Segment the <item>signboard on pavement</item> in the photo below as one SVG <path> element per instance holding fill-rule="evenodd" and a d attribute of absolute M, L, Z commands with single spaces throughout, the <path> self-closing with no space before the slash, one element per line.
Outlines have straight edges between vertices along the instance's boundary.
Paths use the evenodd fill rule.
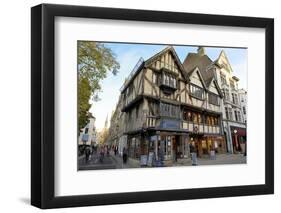
<path fill-rule="evenodd" d="M 145 155 L 141 155 L 140 158 L 140 166 L 146 166 L 147 164 L 147 157 L 149 156 Z"/>

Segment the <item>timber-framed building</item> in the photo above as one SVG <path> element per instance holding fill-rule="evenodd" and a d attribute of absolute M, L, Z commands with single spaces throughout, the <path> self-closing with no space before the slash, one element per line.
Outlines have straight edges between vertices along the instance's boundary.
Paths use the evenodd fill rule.
<path fill-rule="evenodd" d="M 147 155 L 152 151 L 155 155 L 156 160 L 162 158 L 167 162 L 177 159 L 189 157 L 190 152 L 190 148 L 192 144 L 199 157 L 209 154 L 212 149 L 219 153 L 226 153 L 226 143 L 223 133 L 222 112 L 223 94 L 214 75 L 215 69 L 220 68 L 214 63 L 207 63 L 202 65 L 188 66 L 189 57 L 188 55 L 183 65 L 180 61 L 175 50 L 172 46 L 169 46 L 145 61 L 141 59 L 131 74 L 122 87 L 120 97 L 116 109 L 115 116 L 120 118 L 114 125 L 119 128 L 122 126 L 122 131 L 117 131 L 116 135 L 120 140 L 115 140 L 115 143 L 119 145 L 119 152 L 124 147 L 128 148 L 129 157 L 139 159 L 141 155 Z M 199 55 L 203 48 L 198 48 Z"/>

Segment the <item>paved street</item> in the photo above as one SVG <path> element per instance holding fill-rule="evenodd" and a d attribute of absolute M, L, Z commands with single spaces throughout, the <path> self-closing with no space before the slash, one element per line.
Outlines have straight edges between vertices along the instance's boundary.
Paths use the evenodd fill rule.
<path fill-rule="evenodd" d="M 108 157 L 105 154 L 103 161 L 101 162 L 98 154 L 93 154 L 88 162 L 85 161 L 85 156 L 79 157 L 79 170 L 89 170 L 112 169 L 135 168 L 136 168 L 140 167 L 139 162 L 138 160 L 130 159 L 124 164 L 121 156 L 117 155 L 116 156 L 111 152 Z M 218 154 L 220 155 L 216 155 L 216 159 L 212 160 L 207 156 L 206 156 L 202 158 L 198 158 L 198 166 L 203 165 L 212 165 L 235 164 L 245 164 L 246 162 L 246 157 L 241 154 Z M 187 159 L 180 159 L 179 158 L 177 162 L 171 162 L 166 165 L 167 166 L 192 166 L 192 162 L 190 158 Z"/>
<path fill-rule="evenodd" d="M 88 162 L 86 162 L 85 156 L 79 158 L 79 170 L 89 170 L 106 169 L 114 169 L 116 168 L 116 164 L 112 159 L 112 157 L 108 156 L 104 156 L 102 163 L 98 154 L 93 154 Z"/>

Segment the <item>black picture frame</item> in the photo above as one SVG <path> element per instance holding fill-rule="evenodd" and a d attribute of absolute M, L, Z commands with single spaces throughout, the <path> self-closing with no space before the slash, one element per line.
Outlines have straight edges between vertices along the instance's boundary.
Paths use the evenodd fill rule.
<path fill-rule="evenodd" d="M 106 8 L 98 7 L 76 6 L 46 4 L 42 4 L 31 8 L 31 125 L 31 204 L 37 207 L 45 209 L 50 208 L 85 206 L 130 203 L 163 201 L 204 198 L 211 198 L 268 194 L 274 193 L 274 20 L 269 18 L 263 18 L 199 14 L 157 11 Z M 154 22 L 158 22 L 191 24 L 261 28 L 265 29 L 266 38 L 265 59 L 265 104 L 265 123 L 265 184 L 257 185 L 229 186 L 210 188 L 183 189 L 171 190 L 121 193 L 63 196 L 58 197 L 54 196 L 55 182 L 54 158 L 55 140 L 54 134 L 55 130 L 55 88 L 54 81 L 55 75 L 54 62 L 55 58 L 54 29 L 54 21 L 57 16 L 69 17 L 92 18 Z"/>

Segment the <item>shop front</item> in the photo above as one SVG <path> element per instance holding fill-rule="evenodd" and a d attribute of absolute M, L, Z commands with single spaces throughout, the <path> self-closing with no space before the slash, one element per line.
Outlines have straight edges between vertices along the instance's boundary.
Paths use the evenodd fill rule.
<path fill-rule="evenodd" d="M 246 153 L 246 140 L 247 142 L 246 133 L 246 128 L 237 127 L 235 126 L 231 126 L 230 128 L 231 132 L 232 142 L 234 153 Z"/>
<path fill-rule="evenodd" d="M 149 152 L 153 152 L 155 155 L 155 159 L 157 160 L 169 162 L 174 162 L 178 160 L 178 159 L 187 158 L 188 156 L 188 135 L 183 133 L 173 132 L 171 132 L 157 131 L 155 135 L 151 135 L 149 138 Z"/>
<path fill-rule="evenodd" d="M 211 151 L 215 151 L 217 154 L 226 153 L 226 144 L 224 139 L 222 136 L 198 134 L 191 134 L 190 137 L 190 143 L 193 147 L 198 157 L 207 157 L 209 156 Z"/>

